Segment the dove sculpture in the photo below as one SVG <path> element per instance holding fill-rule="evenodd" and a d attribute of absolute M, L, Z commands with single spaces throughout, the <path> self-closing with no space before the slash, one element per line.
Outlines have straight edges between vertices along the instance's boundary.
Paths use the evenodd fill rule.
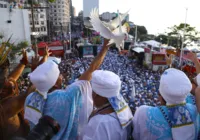
<path fill-rule="evenodd" d="M 103 22 L 103 24 L 111 30 L 111 31 L 115 29 L 119 26 L 119 19 L 120 17 L 122 22 L 127 16 L 130 10 L 127 11 L 127 12 L 121 15 L 120 15 L 118 11 L 118 16 L 116 18 L 109 22 Z"/>
<path fill-rule="evenodd" d="M 102 23 L 102 22 L 99 18 L 98 10 L 99 9 L 95 8 L 93 9 L 92 10 L 90 16 L 90 21 L 95 31 L 99 32 L 101 36 L 107 39 L 111 39 L 110 40 L 108 44 L 109 45 L 115 43 L 119 50 L 121 50 L 119 46 L 121 45 L 126 36 L 127 32 L 126 26 L 121 27 L 121 26 L 113 31 L 112 31 Z"/>

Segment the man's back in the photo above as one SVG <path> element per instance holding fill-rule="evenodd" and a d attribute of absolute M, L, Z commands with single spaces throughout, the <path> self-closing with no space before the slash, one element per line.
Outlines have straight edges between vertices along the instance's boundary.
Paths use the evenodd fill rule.
<path fill-rule="evenodd" d="M 142 140 L 155 140 L 159 139 L 166 140 L 170 140 L 174 139 L 172 137 L 171 129 L 166 119 L 165 119 L 163 114 L 159 108 L 159 107 L 158 107 L 143 106 L 139 107 L 135 114 L 133 121 L 134 129 L 133 136 L 135 139 Z M 198 129 L 199 125 L 197 122 L 198 118 L 198 113 L 195 106 L 191 104 L 187 104 L 190 114 L 191 112 L 192 119 L 194 123 L 194 128 L 188 130 L 188 134 L 191 134 L 192 137 L 197 137 L 199 128 Z M 180 135 L 185 135 L 186 137 L 186 134 L 182 134 Z"/>
<path fill-rule="evenodd" d="M 127 130 L 122 128 L 117 117 L 116 113 L 113 113 L 104 115 L 99 114 L 95 116 L 90 119 L 88 124 L 84 130 L 83 136 L 83 140 L 126 140 L 127 138 Z"/>

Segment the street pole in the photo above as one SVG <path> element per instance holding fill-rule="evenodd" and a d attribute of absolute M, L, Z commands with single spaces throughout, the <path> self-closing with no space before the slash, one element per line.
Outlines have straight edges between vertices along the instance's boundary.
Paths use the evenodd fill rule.
<path fill-rule="evenodd" d="M 71 50 L 71 15 L 70 17 L 70 21 L 69 24 L 70 22 L 69 26 L 70 30 L 69 28 L 70 33 L 69 31 L 70 35 L 70 52 Z"/>
<path fill-rule="evenodd" d="M 134 44 L 136 44 L 137 40 L 137 26 L 136 24 L 135 31 L 135 40 Z"/>
<path fill-rule="evenodd" d="M 183 50 L 184 42 L 185 38 L 184 40 L 185 36 L 185 34 L 186 26 L 187 16 L 188 8 L 186 8 L 185 22 L 183 34 L 182 40 L 181 51 L 180 58 L 179 65 L 180 67 L 182 62 L 182 58 Z"/>

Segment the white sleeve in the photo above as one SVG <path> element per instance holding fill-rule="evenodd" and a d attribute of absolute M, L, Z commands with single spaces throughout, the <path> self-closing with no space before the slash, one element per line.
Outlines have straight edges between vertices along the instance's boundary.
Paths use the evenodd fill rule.
<path fill-rule="evenodd" d="M 82 140 L 107 140 L 109 139 L 107 134 L 107 130 L 105 129 L 104 125 L 100 123 L 101 121 L 101 119 L 95 117 L 91 119 L 86 127 L 85 127 Z"/>
<path fill-rule="evenodd" d="M 133 138 L 137 140 L 141 139 L 140 137 L 142 134 L 141 130 L 145 128 L 144 127 L 143 122 L 146 120 L 142 117 L 145 117 L 145 113 L 146 109 L 148 106 L 142 105 L 144 106 L 140 106 L 136 111 L 134 115 L 133 122 L 133 127 L 134 129 L 132 134 Z"/>
<path fill-rule="evenodd" d="M 82 94 L 82 98 L 83 106 L 81 110 L 80 109 L 79 118 L 80 118 L 79 121 L 78 135 L 80 136 L 82 133 L 82 131 L 86 128 L 84 128 L 88 122 L 89 117 L 92 112 L 93 108 L 93 107 L 92 90 L 90 82 L 85 80 L 79 80 L 70 85 L 71 86 L 78 86 L 80 89 Z M 67 88 L 66 89 L 67 91 Z"/>

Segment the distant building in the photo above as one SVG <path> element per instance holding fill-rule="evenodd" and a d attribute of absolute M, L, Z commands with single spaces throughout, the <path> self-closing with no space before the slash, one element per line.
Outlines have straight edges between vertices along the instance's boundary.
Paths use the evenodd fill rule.
<path fill-rule="evenodd" d="M 99 10 L 99 0 L 83 0 L 83 17 L 85 18 L 90 16 L 90 13 L 93 8 L 98 8 Z"/>
<path fill-rule="evenodd" d="M 35 30 L 33 30 L 33 26 L 32 15 L 31 10 L 29 10 L 29 14 L 30 28 L 32 35 L 43 36 L 47 36 L 47 22 L 46 9 L 35 9 L 34 12 L 34 16 L 33 14 L 34 20 Z M 44 6 L 44 4 L 40 3 L 40 6 Z"/>
<path fill-rule="evenodd" d="M 101 17 L 103 21 L 108 21 L 112 20 L 118 16 L 118 14 L 114 12 L 113 13 L 107 12 L 105 12 L 101 14 Z M 125 19 L 126 22 L 130 21 L 129 20 L 129 13 Z M 120 14 L 121 14 L 121 13 L 120 12 Z"/>
<path fill-rule="evenodd" d="M 30 34 L 31 36 L 29 21 L 28 10 L 22 9 L 13 9 L 13 11 L 11 12 L 5 7 L 1 8 L 0 9 L 0 35 L 1 33 L 4 37 L 4 39 L 8 39 L 12 34 L 11 42 L 18 43 L 22 41 L 27 41 L 30 43 L 31 43 Z M 2 4 L 1 1 L 0 4 Z"/>
<path fill-rule="evenodd" d="M 76 15 L 76 10 L 74 6 L 73 6 L 72 10 L 74 18 Z"/>
<path fill-rule="evenodd" d="M 49 10 L 50 17 L 50 21 L 52 21 L 53 25 L 53 30 L 57 32 L 60 32 L 61 30 L 61 25 L 64 32 L 65 30 L 65 33 L 68 29 L 69 24 L 70 20 L 70 0 L 56 0 L 56 2 L 52 3 L 50 6 L 50 12 Z"/>

